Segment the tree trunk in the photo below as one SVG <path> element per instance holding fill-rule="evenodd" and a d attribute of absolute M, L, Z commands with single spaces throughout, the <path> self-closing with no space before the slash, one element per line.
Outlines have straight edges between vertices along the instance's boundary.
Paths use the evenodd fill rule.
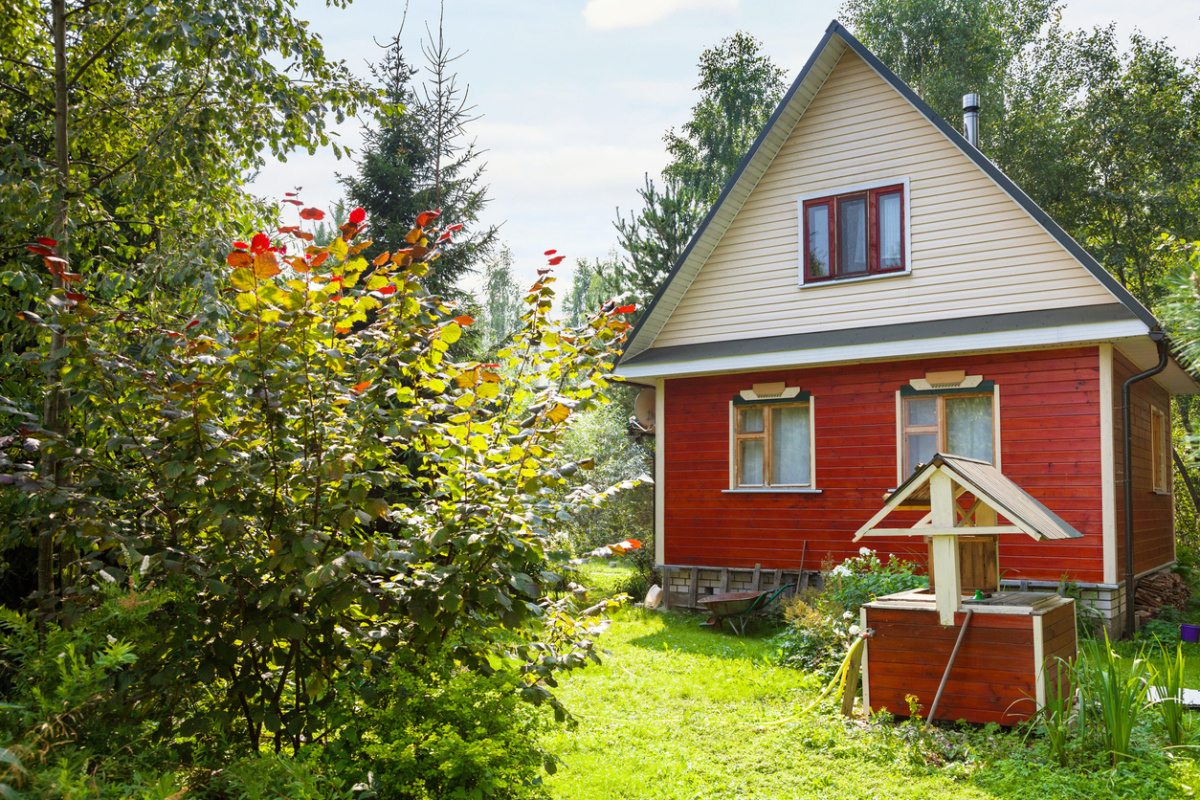
<path fill-rule="evenodd" d="M 67 232 L 69 180 L 67 55 L 66 46 L 66 0 L 52 0 L 52 34 L 55 59 L 54 76 L 55 98 L 54 129 L 55 168 L 57 186 L 53 226 L 54 237 L 58 242 L 58 255 L 67 258 Z M 45 599 L 54 592 L 54 528 L 43 529 L 39 534 L 37 574 L 39 594 Z M 56 359 L 49 375 L 43 410 L 43 427 L 54 433 L 61 433 L 62 396 L 60 388 L 61 372 Z M 41 477 L 51 479 L 56 486 L 60 480 L 60 466 L 53 452 L 44 449 L 41 459 Z M 52 333 L 50 352 L 52 357 L 65 345 L 62 334 L 57 331 Z M 62 289 L 64 284 L 61 276 L 55 275 L 53 279 L 53 289 Z"/>

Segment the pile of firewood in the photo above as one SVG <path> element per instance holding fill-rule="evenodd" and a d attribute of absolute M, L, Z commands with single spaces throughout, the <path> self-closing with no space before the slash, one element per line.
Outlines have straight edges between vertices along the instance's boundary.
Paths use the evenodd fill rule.
<path fill-rule="evenodd" d="M 1172 606 L 1182 612 L 1192 593 L 1181 576 L 1174 573 L 1164 573 L 1160 572 L 1143 577 L 1138 581 L 1135 597 L 1135 607 L 1141 617 L 1141 612 L 1151 612 L 1147 616 L 1155 615 L 1163 608 Z"/>

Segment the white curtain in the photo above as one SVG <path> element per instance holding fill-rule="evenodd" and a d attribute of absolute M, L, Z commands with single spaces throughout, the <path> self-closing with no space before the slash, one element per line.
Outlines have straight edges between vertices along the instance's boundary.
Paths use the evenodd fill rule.
<path fill-rule="evenodd" d="M 902 267 L 901 246 L 901 195 L 897 193 L 880 196 L 878 202 L 879 224 L 879 241 L 880 269 L 896 269 Z"/>
<path fill-rule="evenodd" d="M 773 409 L 772 426 L 772 458 L 774 471 L 773 480 L 774 485 L 806 485 L 810 483 L 810 435 L 809 408 L 805 406 L 786 406 Z"/>

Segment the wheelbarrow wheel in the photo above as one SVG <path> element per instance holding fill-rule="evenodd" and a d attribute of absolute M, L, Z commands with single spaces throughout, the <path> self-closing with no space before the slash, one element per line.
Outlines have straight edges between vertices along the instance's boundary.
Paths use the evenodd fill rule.
<path fill-rule="evenodd" d="M 709 617 L 709 619 L 701 623 L 701 627 L 707 627 L 716 630 L 722 630 L 722 620 L 718 617 L 714 615 Z"/>

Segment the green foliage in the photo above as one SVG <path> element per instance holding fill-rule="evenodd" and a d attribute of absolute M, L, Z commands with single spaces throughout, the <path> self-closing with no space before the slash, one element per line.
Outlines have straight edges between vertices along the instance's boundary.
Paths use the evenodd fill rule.
<path fill-rule="evenodd" d="M 67 568 L 77 578 L 62 613 L 67 618 L 94 602 L 96 585 L 137 580 L 172 592 L 174 609 L 155 622 L 152 646 L 135 667 L 128 708 L 157 723 L 157 737 L 226 735 L 256 752 L 266 741 L 295 748 L 348 718 L 353 700 L 401 652 L 435 666 L 444 656 L 484 674 L 498 669 L 520 675 L 523 698 L 561 708 L 551 693 L 554 672 L 597 660 L 589 624 L 573 619 L 566 604 L 545 599 L 546 587 L 558 581 L 545 549 L 561 518 L 607 501 L 616 490 L 557 491 L 580 467 L 561 458 L 566 421 L 601 402 L 613 351 L 629 326 L 614 315 L 596 315 L 578 330 L 549 321 L 553 293 L 545 277 L 525 296 L 521 330 L 495 355 L 501 366 L 450 363 L 445 355 L 470 321 L 422 290 L 418 281 L 451 233 L 431 227 L 435 213 L 420 216 L 410 249 L 368 263 L 356 238 L 366 216 L 356 208 L 329 247 L 293 245 L 302 255 L 286 256 L 262 233 L 229 254 L 229 288 L 191 321 L 140 309 L 86 305 L 59 292 L 25 319 L 39 330 L 63 329 L 66 347 L 52 355 L 44 347 L 23 362 L 31 370 L 61 368 L 73 423 L 66 435 L 50 431 L 15 398 L 3 399 L 4 411 L 22 419 L 36 449 L 50 450 L 75 477 L 73 485 L 55 484 L 29 464 L 12 464 L 5 481 L 39 497 L 38 525 L 52 524 L 64 551 L 80 554 Z M 196 686 L 209 687 L 206 703 L 182 702 Z"/>
<path fill-rule="evenodd" d="M 491 254 L 496 238 L 496 227 L 478 228 L 479 218 L 487 202 L 487 187 L 481 183 L 484 169 L 473 141 L 464 142 L 466 126 L 474 120 L 467 102 L 467 90 L 459 88 L 449 65 L 459 57 L 450 53 L 444 41 L 440 24 L 435 38 L 421 44 L 429 80 L 420 82 L 414 80 L 419 70 L 405 57 L 401 43 L 402 29 L 388 42 L 382 61 L 370 69 L 383 87 L 385 103 L 376 115 L 375 124 L 364 131 L 365 144 L 358 160 L 358 173 L 340 178 L 351 204 L 364 208 L 375 222 L 373 233 L 376 243 L 364 253 L 370 260 L 385 249 L 403 249 L 410 222 L 426 209 L 441 209 L 444 223 L 464 226 L 456 237 L 456 247 L 444 253 L 423 281 L 430 290 L 446 298 L 456 295 L 455 283 Z"/>
<path fill-rule="evenodd" d="M 629 264 L 621 264 L 611 272 L 613 279 L 609 284 L 629 294 L 643 308 L 655 294 L 686 247 L 702 219 L 706 209 L 690 190 L 683 188 L 675 178 L 664 177 L 661 191 L 647 175 L 644 186 L 637 191 L 643 204 L 641 211 L 625 219 L 619 216 L 615 223 L 621 248 L 625 251 Z"/>
<path fill-rule="evenodd" d="M 1185 739 L 1188 732 L 1185 723 L 1185 707 L 1182 700 L 1185 686 L 1185 660 L 1181 643 L 1176 643 L 1174 655 L 1170 654 L 1166 646 L 1160 642 L 1159 646 L 1161 667 L 1153 670 L 1155 685 L 1161 694 L 1153 703 L 1154 708 L 1158 711 L 1166 736 L 1171 745 L 1179 747 L 1185 744 Z"/>
<path fill-rule="evenodd" d="M 784 72 L 761 52 L 762 43 L 746 32 L 739 31 L 702 53 L 699 63 L 699 82 L 694 88 L 701 93 L 701 99 L 692 109 L 692 119 L 682 125 L 682 136 L 671 130 L 664 137 L 671 162 L 664 170 L 664 178 L 683 194 L 693 197 L 703 210 L 713 204 L 759 134 L 785 91 Z"/>
<path fill-rule="evenodd" d="M 592 491 L 592 483 L 603 486 L 633 482 L 628 491 L 598 507 L 580 510 L 564 527 L 565 545 L 576 557 L 614 541 L 633 539 L 643 542 L 642 548 L 624 556 L 647 577 L 653 566 L 653 488 L 646 474 L 653 469 L 653 441 L 627 435 L 633 400 L 640 386 L 613 391 L 614 401 L 577 416 L 569 428 L 564 443 L 566 457 L 578 462 L 589 458 L 594 460 L 594 468 L 585 474 L 581 473 L 569 486 Z M 640 598 L 646 593 L 643 588 L 639 594 L 629 590 L 632 596 Z"/>
<path fill-rule="evenodd" d="M 786 628 L 772 638 L 771 642 L 778 648 L 780 664 L 828 678 L 832 677 L 858 629 L 853 615 L 849 612 L 828 612 L 822 598 L 811 592 L 805 595 L 786 598 L 782 604 Z"/>
<path fill-rule="evenodd" d="M 202 800 L 355 800 L 362 794 L 342 787 L 335 781 L 319 773 L 317 766 L 287 755 L 277 754 L 256 754 L 235 761 L 224 768 L 205 775 L 194 777 L 186 797 Z"/>
<path fill-rule="evenodd" d="M 331 743 L 326 749 L 326 759 L 339 751 L 349 763 L 340 767 L 367 784 L 377 800 L 436 800 L 461 797 L 485 800 L 510 800 L 545 797 L 541 777 L 546 769 L 553 773 L 556 761 L 539 747 L 538 736 L 546 727 L 545 721 L 529 706 L 521 703 L 511 676 L 485 677 L 460 670 L 446 670 L 428 675 L 395 668 L 380 685 L 379 702 L 362 708 L 359 725 L 344 732 L 350 739 Z"/>
<path fill-rule="evenodd" d="M 880 596 L 911 589 L 928 587 L 928 577 L 917 574 L 918 566 L 892 555 L 883 563 L 875 552 L 863 546 L 857 556 L 852 556 L 838 565 L 823 571 L 824 585 L 822 601 L 828 609 L 841 609 L 856 618 L 862 605 Z"/>
<path fill-rule="evenodd" d="M 1124 661 L 1111 646 L 1106 635 L 1103 646 L 1096 640 L 1085 641 L 1082 648 L 1084 656 L 1076 665 L 1076 677 L 1084 694 L 1084 714 L 1095 721 L 1104 752 L 1114 766 L 1131 758 L 1131 744 L 1139 716 L 1146 706 L 1150 673 L 1140 651 L 1132 660 Z"/>

